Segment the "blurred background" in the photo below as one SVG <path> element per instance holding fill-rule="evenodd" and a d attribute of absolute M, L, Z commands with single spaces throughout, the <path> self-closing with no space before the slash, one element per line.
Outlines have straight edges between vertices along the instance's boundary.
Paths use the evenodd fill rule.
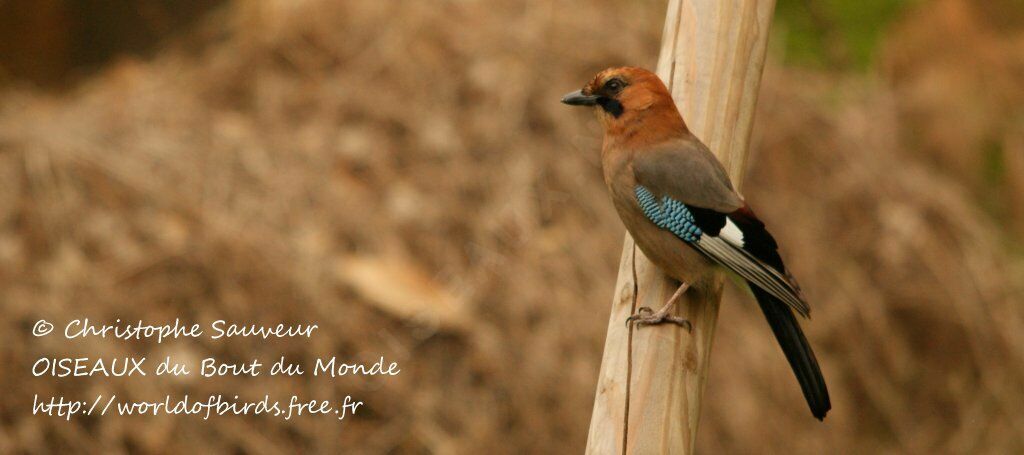
<path fill-rule="evenodd" d="M 666 9 L 665 0 L 443 1 L 9 0 L 0 2 L 0 354 L 0 453 L 67 451 L 175 453 L 184 451 L 406 453 L 580 453 L 584 447 L 624 231 L 605 193 L 599 167 L 600 130 L 591 115 L 557 103 L 603 67 L 625 64 L 654 68 Z M 698 442 L 701 453 L 1011 453 L 1024 451 L 1024 109 L 1024 3 L 1019 0 L 778 0 L 744 193 L 775 233 L 816 311 L 805 327 L 829 382 L 834 408 L 823 425 L 810 417 L 792 374 L 753 301 L 730 290 L 723 303 Z M 29 367 L 42 355 L 244 360 L 285 356 L 307 363 L 323 355 L 371 362 L 382 354 L 401 363 L 402 375 L 388 379 L 311 377 L 66 379 L 33 378 Z M 366 402 L 354 419 L 242 417 L 80 417 L 67 421 L 30 414 L 33 394 L 75 397 L 115 393 L 122 399 L 160 399 L 167 394 L 298 395 L 329 400 L 350 394 Z M 95 339 L 79 342 L 29 336 L 31 325 L 42 317 L 58 323 L 84 317 L 103 322 L 225 319 L 263 324 L 316 322 L 321 328 L 310 341 L 187 340 L 161 344 Z"/>

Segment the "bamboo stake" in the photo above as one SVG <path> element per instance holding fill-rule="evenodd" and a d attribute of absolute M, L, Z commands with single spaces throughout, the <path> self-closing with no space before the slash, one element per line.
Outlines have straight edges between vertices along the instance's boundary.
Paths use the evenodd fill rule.
<path fill-rule="evenodd" d="M 587 454 L 635 453 L 690 454 L 694 450 L 703 393 L 709 369 L 709 359 L 721 293 L 722 277 L 718 277 L 717 291 L 700 299 L 689 292 L 675 309 L 694 324 L 692 334 L 672 324 L 650 327 L 626 327 L 623 322 L 640 307 L 660 308 L 675 289 L 672 283 L 636 249 L 627 233 L 621 261 L 587 444 Z M 670 0 L 657 72 L 668 85 L 690 129 L 710 147 L 726 167 L 736 186 L 741 183 L 775 0 Z"/>

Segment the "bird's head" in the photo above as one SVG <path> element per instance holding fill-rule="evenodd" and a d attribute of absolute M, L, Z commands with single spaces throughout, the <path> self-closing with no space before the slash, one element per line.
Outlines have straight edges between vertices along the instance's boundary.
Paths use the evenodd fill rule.
<path fill-rule="evenodd" d="M 667 88 L 657 75 L 645 69 L 634 67 L 617 67 L 607 69 L 600 72 L 580 90 L 565 95 L 562 99 L 563 103 L 576 106 L 591 106 L 595 107 L 607 133 L 612 134 L 634 127 L 648 127 L 642 123 L 653 121 L 686 130 L 682 120 Z"/>

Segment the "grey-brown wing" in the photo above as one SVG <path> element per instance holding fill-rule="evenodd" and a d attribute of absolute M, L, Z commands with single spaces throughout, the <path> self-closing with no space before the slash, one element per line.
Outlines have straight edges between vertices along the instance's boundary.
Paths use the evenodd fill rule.
<path fill-rule="evenodd" d="M 658 197 L 669 196 L 690 206 L 714 210 L 721 213 L 729 213 L 743 206 L 742 199 L 737 195 L 727 174 L 720 162 L 707 148 L 694 137 L 689 140 L 678 140 L 651 150 L 638 153 L 633 160 L 634 174 L 638 183 L 646 187 Z"/>

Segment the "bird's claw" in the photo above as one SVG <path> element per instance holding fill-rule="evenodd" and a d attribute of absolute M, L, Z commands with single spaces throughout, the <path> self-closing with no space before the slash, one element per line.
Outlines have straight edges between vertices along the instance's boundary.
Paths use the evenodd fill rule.
<path fill-rule="evenodd" d="M 660 311 L 656 313 L 648 307 L 640 307 L 636 313 L 627 318 L 626 325 L 628 327 L 630 323 L 635 322 L 642 326 L 647 325 L 657 325 L 665 323 L 673 323 L 685 328 L 688 332 L 692 332 L 692 324 L 687 320 L 681 317 L 672 315 L 667 311 Z"/>
<path fill-rule="evenodd" d="M 630 323 L 634 321 L 634 320 L 638 320 L 644 317 L 649 317 L 648 314 L 653 313 L 653 310 L 647 306 L 638 308 L 636 313 L 628 317 L 625 323 L 626 327 L 629 327 Z"/>

